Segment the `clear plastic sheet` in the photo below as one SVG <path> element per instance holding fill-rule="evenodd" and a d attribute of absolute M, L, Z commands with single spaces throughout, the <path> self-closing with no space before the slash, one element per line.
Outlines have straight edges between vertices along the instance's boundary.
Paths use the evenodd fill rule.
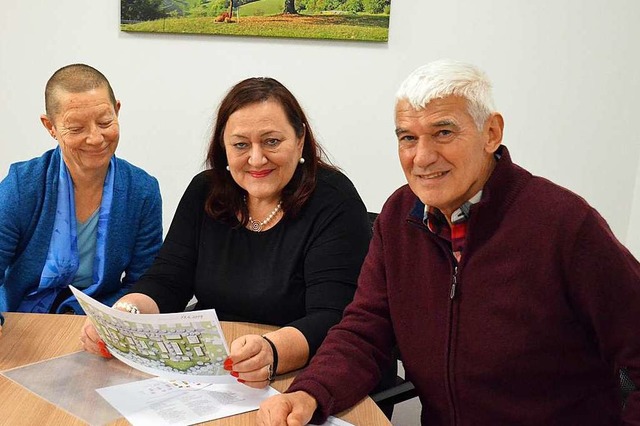
<path fill-rule="evenodd" d="M 82 351 L 63 356 L 1 372 L 4 376 L 26 388 L 44 399 L 92 425 L 105 425 L 123 416 L 96 392 L 96 389 L 131 382 L 148 378 L 152 376 L 135 370 L 115 359 L 108 360 Z"/>

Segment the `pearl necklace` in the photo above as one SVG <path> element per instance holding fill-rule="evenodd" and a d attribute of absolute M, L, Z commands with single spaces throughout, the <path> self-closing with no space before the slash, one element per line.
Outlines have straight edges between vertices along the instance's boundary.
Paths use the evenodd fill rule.
<path fill-rule="evenodd" d="M 278 213 L 281 210 L 282 202 L 280 200 L 274 210 L 261 222 L 254 220 L 250 215 L 248 219 L 249 225 L 249 230 L 256 232 L 261 232 L 264 226 L 268 224 Z M 245 202 L 246 204 L 246 197 Z"/>

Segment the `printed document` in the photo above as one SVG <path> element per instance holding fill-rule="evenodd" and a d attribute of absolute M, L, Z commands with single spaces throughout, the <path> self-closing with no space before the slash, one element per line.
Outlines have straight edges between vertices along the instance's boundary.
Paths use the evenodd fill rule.
<path fill-rule="evenodd" d="M 98 389 L 97 392 L 112 405 L 134 426 L 184 426 L 238 414 L 258 409 L 262 400 L 279 393 L 275 388 L 255 389 L 237 383 L 225 384 L 190 382 L 153 378 L 145 380 Z M 324 426 L 354 426 L 349 423 L 334 417 L 329 417 Z"/>
<path fill-rule="evenodd" d="M 97 389 L 98 393 L 112 405 L 134 426 L 176 426 L 189 425 L 238 414 L 257 409 L 263 400 L 278 393 L 275 389 L 268 387 L 264 389 L 254 389 L 238 383 L 226 384 L 221 384 L 202 382 L 190 382 L 153 378 L 136 382 Z"/>
<path fill-rule="evenodd" d="M 133 314 L 108 307 L 71 286 L 69 286 L 86 313 L 92 320 L 98 333 L 113 356 L 124 363 L 138 370 L 156 376 L 179 380 L 215 383 L 237 383 L 234 377 L 224 370 L 223 364 L 228 355 L 229 350 L 217 317 L 215 310 L 207 310 L 166 314 Z"/>
<path fill-rule="evenodd" d="M 208 310 L 170 314 L 133 314 L 108 307 L 70 286 L 73 293 L 94 324 L 98 333 L 113 356 L 133 368 L 157 377 L 96 389 L 99 394 L 135 426 L 183 426 L 234 415 L 258 409 L 263 400 L 279 392 L 273 388 L 254 389 L 239 383 L 223 366 L 229 350 L 216 314 L 214 310 Z M 351 424 L 331 416 L 323 426 L 347 426 Z"/>

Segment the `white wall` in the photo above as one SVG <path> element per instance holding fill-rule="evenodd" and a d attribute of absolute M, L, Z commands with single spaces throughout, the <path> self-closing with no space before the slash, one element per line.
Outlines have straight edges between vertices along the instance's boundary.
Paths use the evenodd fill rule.
<path fill-rule="evenodd" d="M 633 221 L 631 216 L 634 191 L 640 170 L 640 144 L 636 123 L 640 113 L 640 58 L 638 52 L 640 4 L 637 0 L 537 0 L 449 0 L 443 1 L 393 0 L 389 44 L 329 41 L 205 36 L 129 34 L 118 31 L 119 1 L 60 0 L 43 2 L 10 1 L 0 3 L 0 175 L 4 176 L 10 163 L 35 156 L 54 144 L 37 119 L 43 110 L 43 85 L 54 70 L 71 62 L 86 62 L 105 72 L 121 102 L 121 142 L 117 154 L 146 169 L 159 179 L 164 199 L 165 226 L 167 227 L 184 187 L 201 168 L 214 110 L 227 88 L 244 77 L 260 75 L 274 76 L 290 88 L 303 104 L 322 143 L 355 183 L 370 210 L 379 210 L 386 197 L 404 181 L 396 156 L 392 111 L 394 91 L 405 76 L 417 66 L 444 56 L 476 63 L 487 71 L 494 82 L 496 101 L 506 120 L 505 140 L 516 162 L 581 194 L 604 215 L 619 238 L 633 242 L 636 256 L 640 255 L 639 229 L 640 189 L 635 189 L 636 206 Z"/>
<path fill-rule="evenodd" d="M 640 158 L 639 161 L 635 189 L 634 201 L 632 206 L 626 244 L 627 246 L 637 259 L 640 259 Z"/>

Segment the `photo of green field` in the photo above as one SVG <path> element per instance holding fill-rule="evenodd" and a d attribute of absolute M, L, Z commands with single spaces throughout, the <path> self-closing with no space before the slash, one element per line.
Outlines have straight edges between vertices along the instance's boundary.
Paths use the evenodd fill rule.
<path fill-rule="evenodd" d="M 202 34 L 347 40 L 386 42 L 388 38 L 388 32 L 391 0 L 121 0 L 121 30 L 129 32 Z"/>

